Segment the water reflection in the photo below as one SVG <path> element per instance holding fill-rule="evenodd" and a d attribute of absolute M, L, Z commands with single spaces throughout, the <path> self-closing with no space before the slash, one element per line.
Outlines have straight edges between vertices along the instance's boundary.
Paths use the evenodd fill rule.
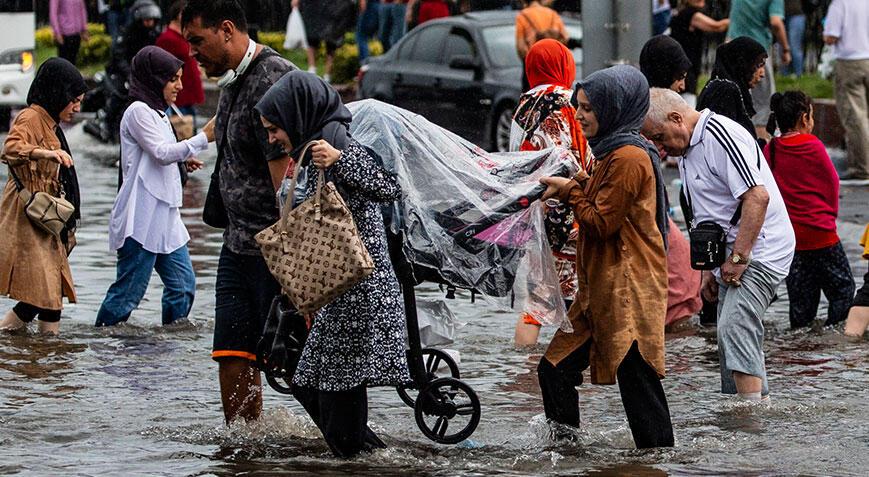
<path fill-rule="evenodd" d="M 0 336 L 0 474 L 59 475 L 292 475 L 317 473 L 327 475 L 578 475 L 688 475 L 759 474 L 862 475 L 869 466 L 869 416 L 869 361 L 866 341 L 849 341 L 836 329 L 789 331 L 787 327 L 787 298 L 784 290 L 765 318 L 768 339 L 766 345 L 772 401 L 762 406 L 748 406 L 718 395 L 717 347 L 713 330 L 682 329 L 666 339 L 668 376 L 663 382 L 669 400 L 676 436 L 675 449 L 635 450 L 616 387 L 581 386 L 580 395 L 583 424 L 572 442 L 552 442 L 545 422 L 536 381 L 536 366 L 545 346 L 519 350 L 512 346 L 513 314 L 493 310 L 480 299 L 474 304 L 461 292 L 449 304 L 458 319 L 465 323 L 451 347 L 461 352 L 461 378 L 475 389 L 483 405 L 482 420 L 470 443 L 459 446 L 438 446 L 425 439 L 416 427 L 412 409 L 403 405 L 393 389 L 372 390 L 369 423 L 392 447 L 348 462 L 334 460 L 315 427 L 294 401 L 267 390 L 264 420 L 248 425 L 223 426 L 214 362 L 210 358 L 216 264 L 221 242 L 220 232 L 201 223 L 201 209 L 214 157 L 206 155 L 207 169 L 193 175 L 185 192 L 183 217 L 191 236 L 190 250 L 197 276 L 197 294 L 189 327 L 167 328 L 160 326 L 160 281 L 155 276 L 141 305 L 125 326 L 105 330 L 92 327 L 96 311 L 115 273 L 115 259 L 107 244 L 108 217 L 116 190 L 117 169 L 103 165 L 116 148 L 92 143 L 76 127 L 67 134 L 79 167 L 85 214 L 71 263 L 81 303 L 64 309 L 60 339 L 44 338 L 32 333 Z M 423 286 L 418 295 L 439 300 L 445 295 L 435 286 Z M 540 340 L 545 343 L 555 330 L 545 329 Z M 13 303 L 2 299 L 0 309 L 8 309 Z"/>

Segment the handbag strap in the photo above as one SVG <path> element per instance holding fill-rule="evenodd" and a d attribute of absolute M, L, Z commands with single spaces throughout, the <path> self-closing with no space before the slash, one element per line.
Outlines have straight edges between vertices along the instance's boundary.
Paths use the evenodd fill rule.
<path fill-rule="evenodd" d="M 287 227 L 287 221 L 289 214 L 293 208 L 293 204 L 294 194 L 300 170 L 304 167 L 304 160 L 308 150 L 316 141 L 309 141 L 303 148 L 299 156 L 298 162 L 294 168 L 294 172 L 281 214 L 281 232 L 285 234 Z M 325 180 L 325 174 L 323 169 L 319 169 L 317 184 L 317 188 L 313 197 L 316 212 L 319 216 L 320 204 L 320 193 Z"/>
<path fill-rule="evenodd" d="M 14 183 L 17 190 L 19 192 L 26 189 L 18 176 L 15 172 L 13 167 L 10 164 L 8 167 Z"/>
<path fill-rule="evenodd" d="M 170 107 L 176 116 L 182 117 L 184 116 L 180 110 L 176 105 L 175 103 L 170 103 Z"/>
<path fill-rule="evenodd" d="M 692 202 L 690 192 L 687 181 L 684 181 L 682 189 L 682 196 L 685 200 L 684 203 L 687 207 L 686 221 L 690 229 L 694 227 L 694 215 Z M 740 201 L 734 213 L 729 222 L 733 226 L 737 225 L 741 217 L 743 203 Z M 682 161 L 683 171 L 685 168 L 684 163 L 685 159 L 683 156 Z"/>

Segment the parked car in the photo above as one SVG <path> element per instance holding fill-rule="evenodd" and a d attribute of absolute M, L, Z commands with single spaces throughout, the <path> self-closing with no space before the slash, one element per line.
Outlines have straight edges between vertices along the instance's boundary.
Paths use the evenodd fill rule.
<path fill-rule="evenodd" d="M 23 107 L 26 103 L 26 97 L 35 74 L 34 56 L 35 42 L 35 17 L 32 0 L 1 0 L 0 5 L 0 31 L 4 31 L 0 38 L 0 131 L 8 130 L 10 119 L 10 112 L 12 107 Z"/>
<path fill-rule="evenodd" d="M 386 54 L 372 58 L 359 70 L 359 99 L 373 98 L 410 110 L 488 150 L 508 151 L 511 120 L 521 92 L 522 64 L 515 49 L 515 20 L 517 13 L 509 11 L 482 11 L 427 22 L 411 31 Z M 575 17 L 562 16 L 571 39 L 569 43 L 577 63 L 577 78 L 581 78 L 582 51 L 581 46 L 582 30 L 580 21 Z"/>

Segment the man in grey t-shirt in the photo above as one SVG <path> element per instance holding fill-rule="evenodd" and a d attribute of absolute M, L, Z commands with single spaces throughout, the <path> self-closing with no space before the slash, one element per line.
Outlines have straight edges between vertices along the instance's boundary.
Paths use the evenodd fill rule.
<path fill-rule="evenodd" d="M 222 78 L 217 82 L 223 89 L 220 96 L 215 131 L 220 160 L 219 169 L 219 190 L 225 206 L 228 221 L 218 266 L 216 285 L 215 327 L 212 357 L 218 362 L 223 409 L 227 423 L 238 417 L 248 420 L 258 419 L 262 406 L 261 376 L 255 365 L 256 349 L 272 299 L 280 293 L 280 287 L 268 269 L 254 238 L 255 234 L 277 221 L 279 215 L 274 195 L 288 167 L 289 159 L 279 145 L 269 144 L 267 133 L 262 127 L 254 106 L 270 87 L 294 66 L 271 49 L 255 43 L 248 36 L 244 13 L 235 0 L 189 0 L 182 14 L 182 30 L 191 47 L 191 52 L 208 76 Z"/>

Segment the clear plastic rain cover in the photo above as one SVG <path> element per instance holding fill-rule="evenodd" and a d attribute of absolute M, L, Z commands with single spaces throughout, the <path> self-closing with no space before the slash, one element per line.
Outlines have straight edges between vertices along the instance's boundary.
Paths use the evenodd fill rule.
<path fill-rule="evenodd" d="M 347 104 L 353 115 L 351 133 L 355 139 L 378 154 L 387 169 L 397 174 L 403 193 L 402 199 L 386 216 L 391 232 L 404 235 L 403 252 L 413 266 L 417 282 L 435 281 L 479 292 L 499 308 L 531 312 L 541 323 L 569 328 L 558 279 L 544 228 L 544 205 L 538 200 L 544 189 L 537 180 L 546 176 L 569 177 L 576 173 L 576 166 L 567 150 L 559 148 L 517 153 L 489 153 L 414 113 L 374 100 L 364 100 Z"/>

